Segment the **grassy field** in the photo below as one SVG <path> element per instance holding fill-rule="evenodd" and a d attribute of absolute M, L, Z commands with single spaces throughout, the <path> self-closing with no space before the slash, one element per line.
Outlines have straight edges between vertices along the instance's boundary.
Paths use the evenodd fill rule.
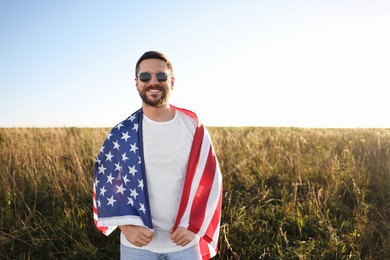
<path fill-rule="evenodd" d="M 390 259 L 390 129 L 319 129 L 242 127 L 238 128 L 209 127 L 223 174 L 224 186 L 223 209 L 219 247 L 220 255 L 215 259 Z M 92 171 L 95 158 L 109 129 L 59 128 L 47 129 L 31 128 L 27 129 L 18 128 L 14 129 L 0 129 L 0 259 L 119 259 L 119 234 L 117 230 L 107 238 L 94 228 L 92 211 Z"/>

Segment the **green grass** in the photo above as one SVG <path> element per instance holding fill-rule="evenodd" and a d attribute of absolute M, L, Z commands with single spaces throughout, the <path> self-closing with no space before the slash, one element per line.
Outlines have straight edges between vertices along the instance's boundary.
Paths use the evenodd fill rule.
<path fill-rule="evenodd" d="M 390 259 L 390 129 L 318 129 L 246 127 L 236 128 L 209 127 L 223 175 L 224 187 L 223 207 L 218 259 Z M 95 158 L 109 129 L 69 128 L 40 129 L 36 128 L 0 129 L 0 259 L 119 259 L 119 230 L 106 237 L 94 228 L 92 210 L 92 171 Z"/>

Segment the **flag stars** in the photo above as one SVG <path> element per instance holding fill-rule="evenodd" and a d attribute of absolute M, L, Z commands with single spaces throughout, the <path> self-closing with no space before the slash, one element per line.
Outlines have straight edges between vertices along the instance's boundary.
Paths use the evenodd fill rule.
<path fill-rule="evenodd" d="M 140 205 L 139 211 L 143 211 L 144 215 L 146 211 L 144 204 L 143 203 L 139 203 Z"/>
<path fill-rule="evenodd" d="M 138 180 L 139 184 L 138 187 L 141 188 L 142 191 L 144 187 L 143 180 L 144 179 L 139 180 L 141 179 Z"/>
<path fill-rule="evenodd" d="M 100 194 L 101 196 L 105 196 L 105 192 L 108 191 L 104 188 L 106 187 L 104 185 L 101 189 L 100 187 Z"/>
<path fill-rule="evenodd" d="M 127 143 L 127 139 L 131 138 L 130 137 L 128 133 L 128 131 L 125 133 L 122 132 L 122 136 L 121 139 L 124 139 Z"/>
<path fill-rule="evenodd" d="M 133 131 L 134 129 L 137 133 L 138 129 L 138 125 L 139 124 L 135 123 L 132 129 Z"/>
<path fill-rule="evenodd" d="M 133 175 L 134 178 L 136 172 L 139 172 L 135 169 L 135 165 L 131 167 L 128 167 L 129 171 L 129 173 Z"/>
<path fill-rule="evenodd" d="M 107 178 L 107 183 L 108 183 L 112 184 L 112 180 L 116 179 L 113 177 L 112 176 L 112 172 Z"/>
<path fill-rule="evenodd" d="M 121 170 L 121 167 L 120 163 L 114 163 L 115 167 L 115 171 L 117 171 L 121 172 L 122 168 Z"/>
<path fill-rule="evenodd" d="M 104 165 L 102 165 L 98 167 L 99 171 L 99 174 L 102 173 L 104 174 L 104 172 L 107 168 L 104 167 Z"/>
<path fill-rule="evenodd" d="M 138 141 L 138 134 L 142 129 L 142 124 L 138 122 L 138 112 L 126 118 L 128 119 L 116 125 L 109 133 L 95 160 L 95 168 L 94 207 L 99 208 L 98 212 L 111 211 L 115 211 L 118 207 L 121 211 L 127 208 L 137 211 L 139 215 L 143 218 L 149 213 L 148 205 L 145 198 L 146 182 L 140 176 L 140 165 L 144 163 L 140 155 L 141 145 Z"/>
<path fill-rule="evenodd" d="M 119 123 L 116 127 L 119 131 L 122 126 L 123 128 L 123 124 L 121 123 Z"/>
<path fill-rule="evenodd" d="M 136 153 L 136 150 L 140 148 L 137 147 L 137 143 L 134 143 L 134 145 L 130 144 L 131 148 L 130 151 L 134 151 L 132 152 Z"/>
<path fill-rule="evenodd" d="M 97 179 L 99 178 L 95 178 L 95 186 L 98 187 L 99 185 L 100 180 Z"/>
<path fill-rule="evenodd" d="M 116 194 L 117 193 L 122 193 L 120 194 L 124 195 L 124 191 L 126 190 L 123 186 L 123 184 L 119 185 L 121 186 L 116 186 L 117 190 Z"/>
<path fill-rule="evenodd" d="M 113 150 L 114 149 L 117 149 L 119 151 L 120 146 L 118 142 L 118 140 L 114 141 L 116 142 L 112 142 L 114 146 Z"/>
<path fill-rule="evenodd" d="M 134 114 L 132 115 L 127 119 L 132 122 L 134 121 L 135 118 L 136 120 L 136 116 Z"/>
<path fill-rule="evenodd" d="M 124 161 L 124 162 L 129 159 L 126 155 L 126 152 L 122 154 L 122 161 Z"/>
<path fill-rule="evenodd" d="M 110 198 L 107 198 L 108 201 L 107 206 L 110 205 L 114 206 L 114 203 L 117 201 L 113 198 L 113 194 Z"/>
<path fill-rule="evenodd" d="M 110 161 L 110 163 L 113 156 L 111 153 L 111 152 L 110 150 L 108 154 L 105 154 L 106 158 L 106 161 Z"/>
<path fill-rule="evenodd" d="M 131 194 L 130 195 L 132 198 L 133 196 L 135 200 L 138 195 L 139 195 L 136 190 L 137 189 L 130 189 Z"/>
<path fill-rule="evenodd" d="M 127 175 L 124 175 L 123 177 L 123 181 L 125 184 L 126 185 L 128 184 L 126 183 L 131 181 L 127 179 Z"/>

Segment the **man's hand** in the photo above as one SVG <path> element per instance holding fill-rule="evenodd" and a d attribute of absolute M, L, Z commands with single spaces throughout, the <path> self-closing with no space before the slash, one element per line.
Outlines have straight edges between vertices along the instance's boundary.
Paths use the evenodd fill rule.
<path fill-rule="evenodd" d="M 170 231 L 171 235 L 171 239 L 176 245 L 181 246 L 185 246 L 191 242 L 194 238 L 195 234 L 192 232 L 182 227 L 177 227 L 177 228 L 174 232 Z"/>
<path fill-rule="evenodd" d="M 122 225 L 124 226 L 119 226 L 120 229 L 126 238 L 129 242 L 136 246 L 141 247 L 145 246 L 152 240 L 154 233 L 145 227 L 132 225 Z"/>

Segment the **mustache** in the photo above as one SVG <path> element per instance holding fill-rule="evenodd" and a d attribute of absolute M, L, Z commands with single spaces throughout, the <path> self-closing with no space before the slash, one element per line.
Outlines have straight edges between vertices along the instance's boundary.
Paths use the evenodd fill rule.
<path fill-rule="evenodd" d="M 152 84 L 154 85 L 150 85 L 144 90 L 148 91 L 146 90 L 163 90 L 165 89 L 163 85 L 159 84 Z"/>

